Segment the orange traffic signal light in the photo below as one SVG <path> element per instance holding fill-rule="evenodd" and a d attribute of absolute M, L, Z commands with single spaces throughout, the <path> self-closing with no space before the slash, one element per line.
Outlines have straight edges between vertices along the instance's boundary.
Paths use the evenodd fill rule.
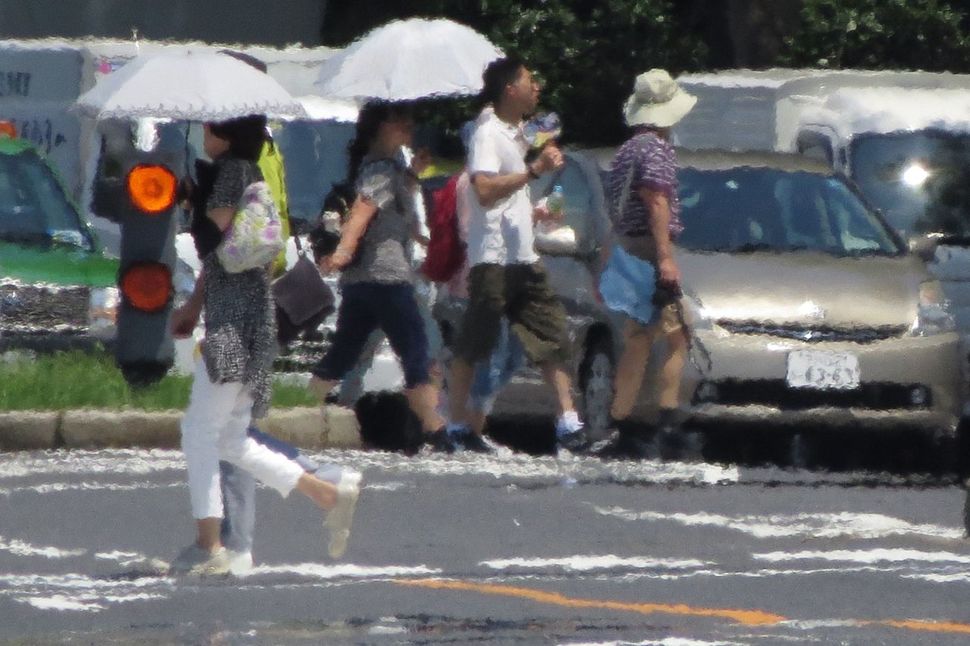
<path fill-rule="evenodd" d="M 145 213 L 156 214 L 166 211 L 174 205 L 176 196 L 177 180 L 174 174 L 165 166 L 149 164 L 140 164 L 133 167 L 127 176 L 126 188 L 129 198 L 134 206 Z"/>
<path fill-rule="evenodd" d="M 119 280 L 122 296 L 132 307 L 142 312 L 151 313 L 159 312 L 165 309 L 171 300 L 174 292 L 171 270 L 166 264 L 155 262 L 135 262 L 125 269 Z"/>

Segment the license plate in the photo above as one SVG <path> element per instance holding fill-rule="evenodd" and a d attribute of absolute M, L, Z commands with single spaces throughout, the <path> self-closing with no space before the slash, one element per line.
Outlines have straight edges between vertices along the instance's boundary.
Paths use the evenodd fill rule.
<path fill-rule="evenodd" d="M 827 389 L 845 390 L 860 387 L 860 371 L 858 359 L 854 354 L 849 353 L 807 350 L 797 350 L 788 353 L 786 381 L 789 387 L 796 388 Z"/>

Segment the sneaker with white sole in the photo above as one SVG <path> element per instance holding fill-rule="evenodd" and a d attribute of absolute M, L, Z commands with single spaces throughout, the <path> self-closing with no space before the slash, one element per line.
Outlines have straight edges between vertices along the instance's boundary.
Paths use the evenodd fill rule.
<path fill-rule="evenodd" d="M 573 453 L 577 453 L 585 451 L 589 445 L 589 441 L 585 431 L 583 422 L 579 419 L 578 414 L 574 411 L 567 411 L 558 418 L 556 424 L 556 435 L 557 447 Z"/>
<path fill-rule="evenodd" d="M 226 548 L 221 546 L 214 551 L 209 551 L 193 543 L 182 551 L 170 565 L 169 574 L 174 575 L 209 576 L 225 576 L 230 574 L 230 564 Z"/>
<path fill-rule="evenodd" d="M 328 552 L 331 558 L 337 559 L 343 555 L 346 549 L 355 510 L 359 495 L 362 474 L 346 468 L 342 473 L 337 485 L 337 500 L 335 506 L 326 514 L 324 525 L 329 531 L 329 537 Z"/>
<path fill-rule="evenodd" d="M 227 550 L 227 556 L 229 563 L 229 570 L 232 575 L 237 576 L 242 576 L 251 572 L 254 564 L 253 556 L 251 551 L 245 551 Z"/>

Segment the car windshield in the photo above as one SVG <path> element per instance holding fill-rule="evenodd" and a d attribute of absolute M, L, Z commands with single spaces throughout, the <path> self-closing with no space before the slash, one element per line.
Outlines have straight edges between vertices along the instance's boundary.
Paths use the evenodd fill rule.
<path fill-rule="evenodd" d="M 939 131 L 925 131 L 861 136 L 854 141 L 851 148 L 851 174 L 867 198 L 882 211 L 887 221 L 903 234 L 941 233 L 952 241 L 970 242 L 970 135 L 961 135 Z"/>
<path fill-rule="evenodd" d="M 767 168 L 740 167 L 724 170 L 681 169 L 680 180 L 681 218 L 685 227 L 677 245 L 690 250 L 741 253 L 759 251 L 792 251 L 807 250 L 842 256 L 873 254 L 894 255 L 902 252 L 897 241 L 882 222 L 840 178 L 805 172 L 791 172 Z"/>
<path fill-rule="evenodd" d="M 0 240 L 49 247 L 53 245 L 64 245 L 93 251 L 94 243 L 90 234 L 82 224 L 78 213 L 67 198 L 52 171 L 34 150 L 27 150 L 14 154 L 0 154 Z"/>
<path fill-rule="evenodd" d="M 303 121 L 298 120 L 285 123 L 278 131 L 274 132 L 274 137 L 283 154 L 286 172 L 288 203 L 291 217 L 311 221 L 315 221 L 320 212 L 324 197 L 330 190 L 333 183 L 342 181 L 346 176 L 346 148 L 354 133 L 353 125 L 344 123 Z"/>

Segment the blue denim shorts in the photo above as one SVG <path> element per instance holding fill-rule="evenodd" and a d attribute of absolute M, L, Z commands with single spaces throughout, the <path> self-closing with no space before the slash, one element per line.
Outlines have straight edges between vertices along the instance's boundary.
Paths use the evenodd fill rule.
<path fill-rule="evenodd" d="M 627 252 L 619 245 L 614 245 L 609 260 L 600 277 L 599 289 L 605 305 L 611 310 L 619 312 L 644 325 L 648 325 L 656 321 L 661 311 L 653 305 L 652 301 L 656 287 L 656 271 L 654 265 Z"/>

